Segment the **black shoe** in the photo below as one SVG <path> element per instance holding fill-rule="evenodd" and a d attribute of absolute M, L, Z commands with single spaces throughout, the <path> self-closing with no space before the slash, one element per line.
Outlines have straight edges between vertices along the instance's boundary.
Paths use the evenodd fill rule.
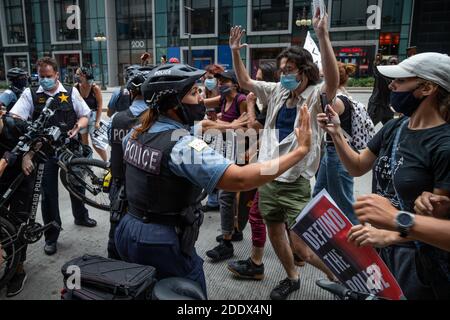
<path fill-rule="evenodd" d="M 21 293 L 24 287 L 25 283 L 27 279 L 27 276 L 25 272 L 21 272 L 23 273 L 16 273 L 11 279 L 7 285 L 7 292 L 6 297 L 10 298 L 15 296 Z"/>
<path fill-rule="evenodd" d="M 44 250 L 45 254 L 50 255 L 48 256 L 54 255 L 57 251 L 57 244 L 56 242 L 52 242 L 50 243 L 46 243 L 44 247 Z"/>
<path fill-rule="evenodd" d="M 204 213 L 214 211 L 219 211 L 219 206 L 211 207 L 213 206 L 206 205 L 204 207 L 203 205 L 201 209 Z"/>
<path fill-rule="evenodd" d="M 228 246 L 223 242 L 212 250 L 206 252 L 206 255 L 214 261 L 212 262 L 217 262 L 231 258 L 234 254 L 234 249 L 232 245 Z"/>
<path fill-rule="evenodd" d="M 235 261 L 228 263 L 228 269 L 235 275 L 241 278 L 247 279 L 262 280 L 264 279 L 264 264 L 258 266 L 254 264 L 251 258 L 247 260 Z"/>
<path fill-rule="evenodd" d="M 83 220 L 75 220 L 75 225 L 82 226 L 90 228 L 96 227 L 97 225 L 97 224 L 96 220 L 90 218 L 86 218 Z"/>
<path fill-rule="evenodd" d="M 286 280 L 281 281 L 279 285 L 272 290 L 270 297 L 273 300 L 286 300 L 291 293 L 300 289 L 300 280 L 294 281 L 293 281 L 288 278 L 284 279 Z"/>
<path fill-rule="evenodd" d="M 237 230 L 235 230 L 232 235 L 231 241 L 234 242 L 238 242 L 243 240 L 243 233 Z M 220 243 L 220 242 L 224 241 L 224 239 L 223 235 L 220 235 L 216 237 L 216 241 Z"/>

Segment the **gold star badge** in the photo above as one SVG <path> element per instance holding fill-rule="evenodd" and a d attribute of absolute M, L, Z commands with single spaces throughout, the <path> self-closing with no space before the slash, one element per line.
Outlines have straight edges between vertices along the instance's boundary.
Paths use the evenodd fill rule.
<path fill-rule="evenodd" d="M 70 102 L 68 101 L 69 97 L 69 96 L 64 94 L 63 92 L 59 97 L 60 101 L 60 103 L 66 102 L 66 103 Z"/>

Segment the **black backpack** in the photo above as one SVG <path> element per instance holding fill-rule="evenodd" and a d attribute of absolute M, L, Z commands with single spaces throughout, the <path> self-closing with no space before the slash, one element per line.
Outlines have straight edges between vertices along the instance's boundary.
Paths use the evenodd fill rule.
<path fill-rule="evenodd" d="M 61 269 L 64 279 L 64 288 L 61 293 L 61 300 L 151 300 L 153 288 L 156 282 L 156 271 L 154 267 L 127 263 L 126 262 L 109 259 L 98 256 L 85 255 L 85 256 L 77 258 L 66 263 Z M 74 275 L 72 266 L 79 267 L 81 274 L 80 289 L 75 289 L 69 288 L 68 280 Z"/>

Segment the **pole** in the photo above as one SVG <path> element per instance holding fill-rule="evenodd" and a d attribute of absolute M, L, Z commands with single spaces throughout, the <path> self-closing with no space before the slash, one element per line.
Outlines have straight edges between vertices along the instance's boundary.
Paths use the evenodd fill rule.
<path fill-rule="evenodd" d="M 103 63 L 102 48 L 102 42 L 100 41 L 98 42 L 99 48 L 99 62 L 100 66 L 101 80 L 101 90 L 106 90 L 104 75 Z"/>
<path fill-rule="evenodd" d="M 188 10 L 188 30 L 189 34 L 188 39 L 188 64 L 192 66 L 192 26 L 192 6 L 190 6 Z"/>

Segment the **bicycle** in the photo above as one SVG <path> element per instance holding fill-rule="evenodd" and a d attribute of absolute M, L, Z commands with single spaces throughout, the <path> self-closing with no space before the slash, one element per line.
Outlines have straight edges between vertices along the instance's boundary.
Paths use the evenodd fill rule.
<path fill-rule="evenodd" d="M 61 169 L 61 177 L 67 190 L 86 203 L 97 208 L 110 211 L 109 196 L 105 196 L 102 202 L 90 199 L 91 195 L 95 197 L 106 192 L 105 178 L 109 175 L 109 163 L 96 160 L 83 158 L 92 155 L 91 147 L 86 146 L 75 140 L 69 140 L 60 127 L 47 127 L 48 120 L 54 115 L 54 110 L 50 109 L 54 98 L 49 98 L 39 118 L 28 127 L 27 132 L 20 140 L 18 144 L 11 152 L 12 158 L 25 154 L 31 150 L 35 151 L 33 158 L 34 166 L 37 170 L 34 177 L 31 209 L 26 222 L 22 221 L 12 212 L 7 208 L 7 204 L 11 197 L 18 189 L 26 177 L 22 171 L 0 198 L 0 253 L 3 257 L 4 262 L 0 265 L 0 289 L 5 286 L 15 273 L 21 258 L 21 251 L 25 246 L 38 242 L 48 228 L 56 228 L 61 229 L 57 223 L 53 222 L 43 226 L 36 222 L 36 214 L 40 199 L 42 182 L 45 164 L 50 157 L 56 156 Z M 2 174 L 7 165 L 3 158 L 0 162 L 0 171 Z"/>

